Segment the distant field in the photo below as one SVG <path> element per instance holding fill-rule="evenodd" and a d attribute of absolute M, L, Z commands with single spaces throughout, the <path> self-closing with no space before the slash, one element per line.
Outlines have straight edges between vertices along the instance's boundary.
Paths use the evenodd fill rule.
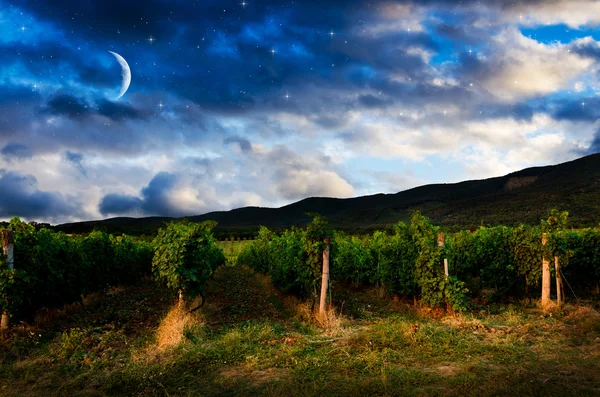
<path fill-rule="evenodd" d="M 218 241 L 217 246 L 222 249 L 225 255 L 229 259 L 235 259 L 243 249 L 246 245 L 251 243 L 255 240 L 226 240 L 222 241 Z"/>

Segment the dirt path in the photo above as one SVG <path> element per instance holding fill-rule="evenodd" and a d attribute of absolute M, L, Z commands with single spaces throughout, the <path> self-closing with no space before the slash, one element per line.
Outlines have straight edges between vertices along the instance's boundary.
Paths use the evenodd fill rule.
<path fill-rule="evenodd" d="M 206 321 L 206 325 L 214 329 L 218 329 L 242 322 L 261 321 L 267 320 L 278 323 L 284 323 L 289 316 L 280 299 L 273 291 L 265 287 L 257 277 L 248 268 L 241 266 L 230 267 L 225 265 L 217 270 L 208 284 L 206 294 L 206 305 L 202 308 Z"/>

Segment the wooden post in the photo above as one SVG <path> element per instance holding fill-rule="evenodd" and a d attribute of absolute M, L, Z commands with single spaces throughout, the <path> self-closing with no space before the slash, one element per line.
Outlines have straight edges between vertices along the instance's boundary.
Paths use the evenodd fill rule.
<path fill-rule="evenodd" d="M 446 236 L 443 234 L 438 234 L 437 239 L 437 244 L 439 247 L 443 247 L 445 244 L 445 240 Z M 446 258 L 444 258 L 444 273 L 446 278 L 448 278 L 449 274 L 448 263 L 448 259 Z"/>
<path fill-rule="evenodd" d="M 2 247 L 3 252 L 6 257 L 8 268 L 12 270 L 14 269 L 14 231 L 6 229 L 1 232 Z M 6 310 L 2 314 L 0 322 L 0 329 L 7 329 L 9 326 L 10 315 Z"/>
<path fill-rule="evenodd" d="M 546 308 L 550 303 L 551 299 L 550 298 L 551 287 L 550 266 L 549 261 L 544 255 L 542 262 L 542 295 L 541 300 L 542 308 Z M 547 242 L 547 237 L 546 233 L 542 233 L 542 245 L 545 246 Z"/>
<path fill-rule="evenodd" d="M 178 295 L 178 308 L 181 309 L 183 308 L 184 299 L 183 295 L 183 292 L 180 288 Z"/>
<path fill-rule="evenodd" d="M 323 259 L 322 282 L 320 300 L 319 314 L 324 317 L 326 310 L 326 303 L 327 291 L 329 279 L 329 250 L 330 252 L 329 243 L 329 238 L 326 238 L 324 241 L 326 245 L 325 249 L 323 252 Z"/>
<path fill-rule="evenodd" d="M 556 256 L 554 257 L 555 265 L 556 280 L 557 298 L 557 302 L 558 306 L 561 306 L 563 302 L 562 289 L 562 279 L 560 273 L 560 265 L 559 258 L 560 257 Z"/>

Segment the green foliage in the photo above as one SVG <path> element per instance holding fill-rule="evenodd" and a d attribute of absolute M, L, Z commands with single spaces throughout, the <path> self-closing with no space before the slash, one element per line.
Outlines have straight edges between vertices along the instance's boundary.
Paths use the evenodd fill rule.
<path fill-rule="evenodd" d="M 567 225 L 569 212 L 565 211 L 560 211 L 556 209 L 552 209 L 549 211 L 549 215 L 547 219 L 542 219 L 541 224 L 543 232 L 554 232 L 564 230 Z"/>
<path fill-rule="evenodd" d="M 140 278 L 142 274 L 150 272 L 152 249 L 149 244 L 135 242 L 128 236 L 114 237 L 101 232 L 94 232 L 85 237 L 72 237 L 43 228 L 38 230 L 32 225 L 22 222 L 16 217 L 10 221 L 9 227 L 15 232 L 14 251 L 15 270 L 9 270 L 5 263 L 0 260 L 0 306 L 8 309 L 13 316 L 20 317 L 32 314 L 41 307 L 63 305 L 80 299 L 81 294 L 99 290 L 111 285 L 133 282 Z"/>
<path fill-rule="evenodd" d="M 294 293 L 301 296 L 317 296 L 317 284 L 321 277 L 323 252 L 326 245 L 325 240 L 329 238 L 331 258 L 334 257 L 336 244 L 333 231 L 325 219 L 317 214 L 309 214 L 314 217 L 312 222 L 304 229 L 292 228 L 283 232 L 279 237 L 266 228 L 261 227 L 258 238 L 246 247 L 238 256 L 238 264 L 247 265 L 258 271 L 269 275 L 274 286 L 285 292 Z"/>
<path fill-rule="evenodd" d="M 453 273 L 466 282 L 470 289 L 474 291 L 479 291 L 483 289 L 494 289 L 497 295 L 510 294 L 518 290 L 519 276 L 516 263 L 511 254 L 511 245 L 512 229 L 502 226 L 489 228 L 481 227 L 474 232 L 464 231 L 458 233 L 448 239 L 447 250 L 447 256 L 452 266 Z"/>
<path fill-rule="evenodd" d="M 306 232 L 298 229 L 286 230 L 281 236 L 274 236 L 269 245 L 269 253 L 270 263 L 268 269 L 268 273 L 274 286 L 285 292 L 289 292 L 304 296 L 313 291 L 316 284 L 316 279 L 313 265 L 306 250 Z"/>
<path fill-rule="evenodd" d="M 468 306 L 467 289 L 464 283 L 454 278 L 445 277 L 443 269 L 443 259 L 445 256 L 445 248 L 437 247 L 437 236 L 439 231 L 438 227 L 432 225 L 426 217 L 422 216 L 420 212 L 417 211 L 412 215 L 410 229 L 413 237 L 413 241 L 418 250 L 418 255 L 416 261 L 415 278 L 420 291 L 420 295 L 424 304 L 431 306 L 440 306 L 445 303 L 449 306 L 458 311 L 466 310 Z"/>
<path fill-rule="evenodd" d="M 552 210 L 539 227 L 521 225 L 513 228 L 503 226 L 474 228 L 470 231 L 461 231 L 448 235 L 444 247 L 438 247 L 436 242 L 439 229 L 417 211 L 413 214 L 410 226 L 400 222 L 394 226 L 392 234 L 378 231 L 369 236 L 350 236 L 340 232 L 333 233 L 331 252 L 331 278 L 357 285 L 380 285 L 389 293 L 419 297 L 424 304 L 432 306 L 446 305 L 456 310 L 465 310 L 469 305 L 469 296 L 475 296 L 485 291 L 491 300 L 522 296 L 538 285 L 541 278 L 541 262 L 543 254 L 550 258 L 558 255 L 565 276 L 573 284 L 588 291 L 597 288 L 600 278 L 600 232 L 594 228 L 577 232 L 565 230 L 569 213 Z M 238 256 L 239 263 L 247 264 L 260 272 L 269 274 L 277 287 L 285 291 L 305 294 L 312 291 L 319 278 L 322 259 L 322 239 L 332 230 L 318 218 L 307 230 L 289 229 L 279 236 L 263 227 L 258 238 Z M 443 258 L 449 260 L 449 277 L 445 277 L 443 270 Z M 548 242 L 544 247 L 541 243 L 543 229 L 547 232 Z"/>
<path fill-rule="evenodd" d="M 269 246 L 271 239 L 274 234 L 267 228 L 261 226 L 259 232 L 258 237 L 251 243 L 246 245 L 242 251 L 238 255 L 237 259 L 238 263 L 246 264 L 252 267 L 257 271 L 264 274 L 267 274 L 269 270 L 270 258 Z"/>
<path fill-rule="evenodd" d="M 381 232 L 375 232 L 371 240 L 372 242 L 371 248 L 378 265 L 377 278 L 388 292 L 408 296 L 416 294 L 415 265 L 418 254 L 417 246 L 412 242 L 412 235 L 409 226 L 401 222 L 394 226 L 394 234 L 389 236 Z"/>
<path fill-rule="evenodd" d="M 578 232 L 564 232 L 564 238 L 567 249 L 567 259 L 561 258 L 561 267 L 565 277 L 571 286 L 585 291 L 596 290 L 597 293 L 600 282 L 600 230 L 587 228 Z M 562 265 L 569 265 L 565 267 Z"/>
<path fill-rule="evenodd" d="M 217 267 L 225 263 L 225 257 L 223 253 L 217 246 L 211 231 L 215 227 L 215 222 L 193 223 L 185 222 L 171 222 L 165 228 L 159 229 L 158 234 L 153 242 L 155 253 L 152 262 L 152 267 L 155 278 L 171 288 L 182 291 L 186 294 L 193 295 L 203 291 L 208 280 Z"/>
<path fill-rule="evenodd" d="M 336 255 L 332 257 L 331 275 L 332 279 L 351 282 L 355 285 L 368 284 L 376 280 L 378 275 L 374 256 L 375 252 L 371 249 L 372 245 L 371 240 L 354 236 L 347 236 L 339 232 L 335 232 L 334 240 L 337 250 Z"/>

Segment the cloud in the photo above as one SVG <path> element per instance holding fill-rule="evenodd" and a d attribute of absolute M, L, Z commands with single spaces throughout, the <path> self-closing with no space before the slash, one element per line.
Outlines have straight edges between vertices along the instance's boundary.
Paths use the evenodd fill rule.
<path fill-rule="evenodd" d="M 368 108 L 381 108 L 389 106 L 393 104 L 392 100 L 388 100 L 380 98 L 371 94 L 365 94 L 358 97 L 358 102 L 362 105 Z"/>
<path fill-rule="evenodd" d="M 60 190 L 75 207 L 74 217 L 89 218 L 117 215 L 188 215 L 246 205 L 279 206 L 307 196 L 348 196 L 394 190 L 434 181 L 492 176 L 519 167 L 566 160 L 596 147 L 599 104 L 594 97 L 600 86 L 594 8 L 592 1 L 492 0 L 357 1 L 309 0 L 282 5 L 274 0 L 242 6 L 220 2 L 182 3 L 173 7 L 160 0 L 148 0 L 144 10 L 120 0 L 92 1 L 58 0 L 46 3 L 24 0 L 9 13 L 27 25 L 24 32 L 0 23 L 0 91 L 0 168 L 35 179 L 38 192 Z M 120 68 L 107 50 L 122 53 L 132 67 L 132 84 L 126 95 L 118 101 L 111 100 L 119 85 Z M 564 25 L 546 26 L 547 22 L 586 27 L 563 35 Z M 560 43 L 547 39 L 555 31 Z M 64 211 L 56 219 L 71 219 Z M 402 178 L 410 169 L 414 177 Z"/>
<path fill-rule="evenodd" d="M 79 217 L 83 215 L 79 208 L 79 204 L 64 196 L 57 192 L 40 191 L 37 187 L 38 183 L 35 177 L 15 172 L 0 170 L 0 208 L 0 217 L 7 218 L 18 216 L 28 218 L 61 219 L 68 219 L 74 217 Z"/>
<path fill-rule="evenodd" d="M 87 177 L 87 172 L 85 168 L 82 163 L 84 157 L 83 154 L 69 151 L 65 151 L 65 158 L 68 162 L 72 163 L 74 167 L 78 170 L 80 174 Z"/>
<path fill-rule="evenodd" d="M 336 173 L 330 159 L 323 157 L 312 158 L 311 161 L 305 161 L 295 153 L 283 146 L 278 146 L 263 155 L 270 169 L 272 181 L 278 194 L 287 199 L 293 200 L 311 196 L 348 197 L 354 193 L 354 189 L 346 180 Z"/>
<path fill-rule="evenodd" d="M 109 118 L 114 121 L 122 121 L 128 119 L 142 119 L 142 113 L 135 108 L 129 105 L 110 101 L 103 99 L 101 99 L 98 104 L 98 114 L 102 115 Z"/>
<path fill-rule="evenodd" d="M 600 3 L 593 0 L 575 0 L 529 1 L 523 0 L 512 4 L 505 16 L 504 20 L 513 21 L 517 20 L 521 23 L 527 25 L 542 25 L 563 24 L 575 28 L 586 26 L 591 26 L 600 24 Z"/>
<path fill-rule="evenodd" d="M 143 201 L 139 197 L 117 194 L 108 194 L 101 199 L 99 206 L 99 210 L 102 215 L 113 215 L 132 214 L 139 213 L 142 207 Z"/>
<path fill-rule="evenodd" d="M 224 140 L 224 144 L 227 145 L 232 143 L 236 143 L 240 146 L 239 147 L 242 152 L 247 153 L 252 151 L 252 146 L 249 140 L 246 139 L 238 136 L 232 136 L 234 137 L 229 137 Z"/>
<path fill-rule="evenodd" d="M 31 158 L 33 156 L 33 152 L 26 146 L 21 144 L 13 143 L 9 143 L 0 150 L 0 154 L 4 157 L 9 160 L 19 160 Z"/>
<path fill-rule="evenodd" d="M 79 120 L 89 115 L 90 111 L 89 105 L 82 99 L 73 96 L 69 94 L 59 94 L 52 97 L 48 102 L 46 107 L 42 111 L 43 113 L 53 115 L 59 116 L 63 115 L 75 120 Z"/>
<path fill-rule="evenodd" d="M 154 215 L 174 217 L 180 217 L 202 213 L 212 209 L 213 203 L 207 202 L 200 197 L 199 191 L 195 189 L 186 177 L 167 172 L 159 172 L 152 179 L 149 184 L 141 189 L 141 197 L 118 194 L 109 194 L 104 196 L 99 203 L 99 210 L 102 215 L 114 215 L 133 214 Z"/>
<path fill-rule="evenodd" d="M 593 61 L 574 52 L 569 52 L 566 44 L 544 44 L 524 36 L 517 30 L 513 28 L 503 31 L 492 39 L 490 51 L 476 56 L 463 55 L 462 63 L 459 65 L 461 78 L 476 82 L 480 81 L 484 89 L 492 96 L 503 102 L 508 102 L 516 100 L 550 94 L 569 87 L 576 78 L 588 71 Z"/>
<path fill-rule="evenodd" d="M 576 151 L 577 155 L 581 156 L 582 155 L 589 155 L 593 154 L 600 153 L 600 129 L 598 129 L 593 136 L 591 141 L 588 146 L 579 150 Z"/>

